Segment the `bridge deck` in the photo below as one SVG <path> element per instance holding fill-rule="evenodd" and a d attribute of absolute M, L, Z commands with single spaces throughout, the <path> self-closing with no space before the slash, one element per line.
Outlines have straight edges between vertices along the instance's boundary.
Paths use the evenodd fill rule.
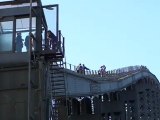
<path fill-rule="evenodd" d="M 109 75 L 104 77 L 101 77 L 97 75 L 88 75 L 80 74 L 70 70 L 66 69 L 65 71 L 66 75 L 66 79 L 67 91 L 68 96 L 83 96 L 98 95 L 109 92 L 114 91 L 120 90 L 123 89 L 132 84 L 134 84 L 141 79 L 146 77 L 150 77 L 152 79 L 156 82 L 158 82 L 158 81 L 155 75 L 154 75 L 150 72 L 147 70 L 143 70 L 133 71 L 128 73 L 122 74 Z"/>

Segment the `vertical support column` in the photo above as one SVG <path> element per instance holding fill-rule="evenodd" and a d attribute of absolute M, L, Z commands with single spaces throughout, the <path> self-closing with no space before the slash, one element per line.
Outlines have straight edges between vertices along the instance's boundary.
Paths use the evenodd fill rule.
<path fill-rule="evenodd" d="M 36 45 L 35 48 L 36 46 L 35 51 L 38 52 L 42 52 L 42 25 L 41 27 L 42 23 L 42 14 L 38 14 L 36 17 L 36 35 L 35 33 L 36 37 L 35 35 L 36 42 L 35 40 Z M 37 13 L 42 13 L 42 9 L 36 8 Z"/>
<path fill-rule="evenodd" d="M 68 106 L 68 115 L 72 115 L 73 114 L 73 110 L 72 106 L 73 108 L 72 102 L 72 98 L 69 98 L 68 103 L 69 101 Z"/>
<path fill-rule="evenodd" d="M 59 7 L 60 6 L 56 5 L 56 12 L 57 10 L 56 16 L 57 14 L 56 19 L 56 36 L 58 37 L 59 27 Z M 60 36 L 59 35 L 59 37 L 60 37 Z M 58 38 L 58 39 L 59 39 L 60 38 Z"/>
<path fill-rule="evenodd" d="M 134 119 L 136 119 L 136 115 L 134 114 L 136 114 L 136 110 L 134 109 L 136 109 L 135 100 L 129 100 L 128 107 L 128 115 L 129 113 L 128 117 Z"/>
<path fill-rule="evenodd" d="M 156 105 L 155 110 L 157 115 L 157 119 L 159 119 L 160 120 L 160 103 L 159 105 L 160 97 L 159 90 L 156 90 L 156 97 L 155 102 L 156 100 Z"/>
<path fill-rule="evenodd" d="M 30 107 L 31 103 L 30 105 L 31 99 L 31 94 L 30 96 L 31 90 L 31 42 L 29 39 L 29 46 L 28 57 L 29 55 L 28 60 L 28 120 L 30 120 L 31 115 L 30 113 L 30 109 L 31 105 Z M 30 14 L 29 18 L 30 16 L 29 23 L 29 37 L 31 38 L 32 23 L 32 0 L 30 0 Z"/>

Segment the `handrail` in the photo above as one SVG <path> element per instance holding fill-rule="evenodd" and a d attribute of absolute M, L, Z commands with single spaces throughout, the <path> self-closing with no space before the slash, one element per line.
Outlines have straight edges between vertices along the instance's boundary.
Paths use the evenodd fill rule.
<path fill-rule="evenodd" d="M 142 66 L 137 66 L 137 65 L 135 66 L 130 66 L 122 68 L 114 69 L 115 70 L 110 70 L 106 71 L 104 75 L 100 75 L 99 72 L 99 70 L 84 70 L 83 74 L 88 75 L 98 76 L 98 75 L 102 77 L 111 76 L 122 76 L 126 75 L 131 74 L 134 72 L 141 71 L 141 70 L 145 70 L 149 71 L 149 70 L 146 66 L 140 65 Z M 70 70 L 74 72 L 77 72 L 77 66 L 71 64 L 66 62 L 67 63 L 63 63 L 65 64 L 65 68 Z M 80 74 L 82 74 L 81 72 Z"/>

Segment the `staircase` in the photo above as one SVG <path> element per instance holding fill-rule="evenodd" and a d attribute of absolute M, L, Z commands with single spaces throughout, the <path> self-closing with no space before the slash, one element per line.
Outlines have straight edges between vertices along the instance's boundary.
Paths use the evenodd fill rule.
<path fill-rule="evenodd" d="M 55 49 L 50 50 L 46 49 L 42 52 L 42 56 L 44 56 L 44 58 L 47 62 L 47 96 L 48 94 L 47 98 L 49 99 L 48 107 L 49 105 L 49 112 L 46 112 L 47 114 L 49 113 L 49 120 L 61 120 L 61 111 L 60 111 L 62 107 L 68 108 L 67 107 L 67 102 L 66 85 L 65 77 L 64 66 L 64 62 L 63 62 L 65 51 L 64 42 L 64 38 L 59 30 L 58 35 L 58 40 L 57 45 L 55 48 Z M 65 114 L 68 115 L 67 113 Z M 67 109 L 65 110 L 67 111 Z"/>
<path fill-rule="evenodd" d="M 63 97 L 66 101 L 67 100 L 66 89 L 65 77 L 64 73 L 65 75 L 64 70 L 64 65 L 63 61 L 60 61 L 56 62 L 52 62 L 50 65 L 50 90 L 51 90 L 50 94 L 51 102 L 50 100 L 51 106 L 50 110 L 51 112 L 51 116 L 52 120 L 59 120 L 59 115 L 60 115 L 59 111 L 59 107 L 61 104 L 61 100 Z"/>
<path fill-rule="evenodd" d="M 58 62 L 57 62 L 50 65 L 50 75 L 51 79 L 50 77 L 51 81 L 52 95 L 55 97 L 53 98 L 63 97 L 61 96 L 66 96 L 66 90 L 65 81 L 64 70 L 64 66 L 62 61 Z"/>

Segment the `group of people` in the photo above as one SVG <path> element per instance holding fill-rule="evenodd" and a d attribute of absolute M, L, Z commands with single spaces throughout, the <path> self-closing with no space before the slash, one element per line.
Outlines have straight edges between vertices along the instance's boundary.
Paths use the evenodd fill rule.
<path fill-rule="evenodd" d="M 22 37 L 22 36 L 21 32 L 18 32 L 17 34 L 15 44 L 16 42 L 16 52 L 22 52 L 22 49 L 25 44 L 26 50 L 27 51 L 29 51 L 29 41 L 30 39 L 31 49 L 32 50 L 34 51 L 36 42 L 35 44 L 35 37 L 31 32 L 31 35 L 27 35 L 24 40 Z M 45 47 L 50 50 L 52 50 L 57 49 L 57 45 L 58 41 L 57 37 L 49 30 L 47 32 L 47 39 Z"/>
<path fill-rule="evenodd" d="M 16 52 L 22 52 L 22 49 L 25 44 L 25 46 L 27 51 L 29 51 L 29 39 L 31 43 L 32 51 L 34 48 L 34 44 L 35 46 L 34 42 L 34 38 L 35 39 L 33 34 L 29 35 L 31 36 L 27 35 L 25 38 L 25 41 L 22 37 L 21 32 L 19 32 L 17 33 L 16 42 Z M 24 44 L 23 46 L 23 42 L 24 40 Z"/>
<path fill-rule="evenodd" d="M 77 73 L 85 74 L 85 70 L 89 70 L 89 68 L 88 68 L 83 64 L 80 63 L 77 67 L 76 69 Z"/>
<path fill-rule="evenodd" d="M 80 63 L 77 67 L 76 69 L 77 73 L 85 74 L 86 69 L 87 70 L 91 70 L 85 66 L 85 65 Z M 102 65 L 98 71 L 98 75 L 100 75 L 102 77 L 106 75 L 106 66 L 104 65 Z"/>

